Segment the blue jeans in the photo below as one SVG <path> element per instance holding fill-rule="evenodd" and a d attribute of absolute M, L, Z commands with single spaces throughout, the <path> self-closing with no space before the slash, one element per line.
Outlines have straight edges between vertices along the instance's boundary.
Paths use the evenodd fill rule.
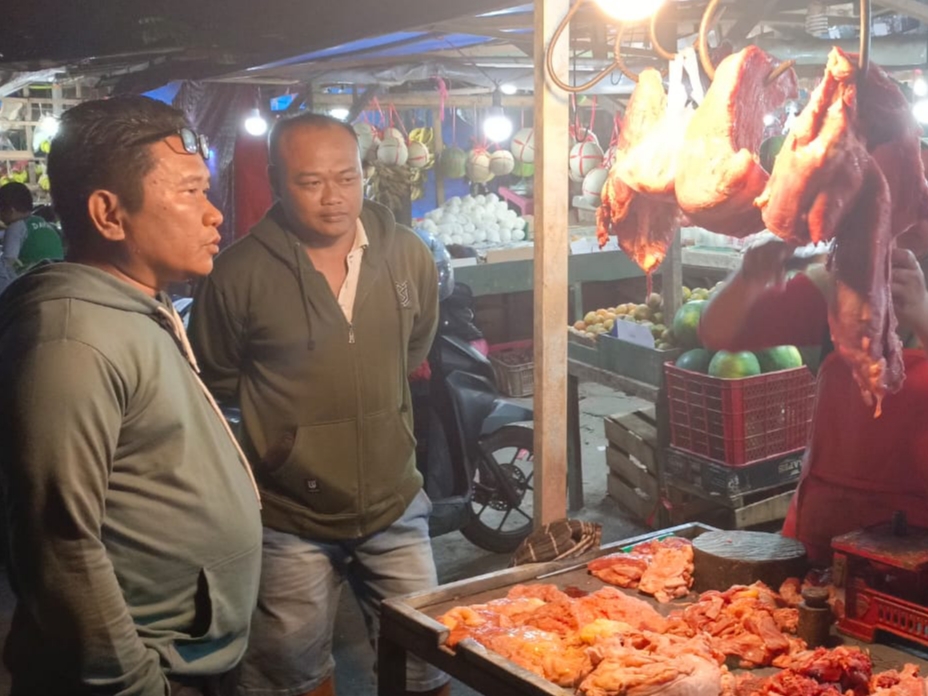
<path fill-rule="evenodd" d="M 266 528 L 264 534 L 261 581 L 257 608 L 253 616 L 249 645 L 240 667 L 238 693 L 242 696 L 295 696 L 315 689 L 333 674 L 332 638 L 340 593 L 346 581 L 353 587 L 364 615 L 371 644 L 375 646 L 379 628 L 379 608 L 382 599 L 431 589 L 438 584 L 428 532 L 428 518 L 432 505 L 424 492 L 420 491 L 400 518 L 385 530 L 364 539 L 341 542 L 318 542 Z M 407 690 L 425 691 L 437 688 L 450 679 L 443 673 L 410 654 L 407 663 Z"/>

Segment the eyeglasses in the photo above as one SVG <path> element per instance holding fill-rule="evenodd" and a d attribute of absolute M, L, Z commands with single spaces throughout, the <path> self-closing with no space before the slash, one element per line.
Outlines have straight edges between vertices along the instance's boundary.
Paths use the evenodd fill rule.
<path fill-rule="evenodd" d="M 176 135 L 180 138 L 184 151 L 189 154 L 199 154 L 206 160 L 210 159 L 210 154 L 207 136 L 198 134 L 189 128 L 184 127 L 180 129 L 146 137 L 140 141 L 132 143 L 132 145 L 138 145 L 156 142 L 171 136 Z"/>

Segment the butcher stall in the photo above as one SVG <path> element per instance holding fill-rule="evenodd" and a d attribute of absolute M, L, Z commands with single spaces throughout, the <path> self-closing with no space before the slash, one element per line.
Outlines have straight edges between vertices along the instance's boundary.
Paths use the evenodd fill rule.
<path fill-rule="evenodd" d="M 833 578 L 806 572 L 802 546 L 775 535 L 719 531 L 705 525 L 688 524 L 607 545 L 585 558 L 522 566 L 450 584 L 431 592 L 384 602 L 379 650 L 379 693 L 383 696 L 404 693 L 406 657 L 414 653 L 483 694 L 612 696 L 623 694 L 682 694 L 746 696 L 756 694 L 924 694 L 928 684 L 915 674 L 928 668 L 925 651 L 918 652 L 914 642 L 891 645 L 863 643 L 834 627 L 834 615 L 843 614 L 844 588 L 833 585 Z M 896 632 L 926 646 L 928 637 L 923 613 L 918 626 Z"/>

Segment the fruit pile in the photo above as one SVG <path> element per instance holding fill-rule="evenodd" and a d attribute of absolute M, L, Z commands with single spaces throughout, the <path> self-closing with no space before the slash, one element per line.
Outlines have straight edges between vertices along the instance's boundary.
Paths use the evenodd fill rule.
<path fill-rule="evenodd" d="M 795 346 L 779 346 L 755 352 L 747 351 L 735 352 L 723 351 L 711 352 L 703 348 L 691 349 L 679 356 L 675 363 L 678 368 L 726 379 L 737 379 L 801 367 L 803 363 L 801 354 Z"/>
<path fill-rule="evenodd" d="M 676 348 L 693 348 L 699 345 L 697 333 L 701 306 L 721 287 L 720 283 L 711 289 L 701 288 L 693 289 L 682 287 L 684 304 L 668 324 L 663 309 L 663 297 L 657 293 L 652 293 L 644 304 L 629 303 L 588 312 L 582 320 L 576 322 L 569 330 L 572 334 L 588 340 L 611 332 L 616 321 L 631 321 L 649 328 L 654 338 L 656 350 L 668 350 Z"/>

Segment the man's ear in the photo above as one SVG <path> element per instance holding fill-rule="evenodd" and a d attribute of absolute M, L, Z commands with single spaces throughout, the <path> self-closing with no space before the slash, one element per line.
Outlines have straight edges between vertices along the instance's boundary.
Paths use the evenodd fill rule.
<path fill-rule="evenodd" d="M 280 199 L 280 189 L 278 180 L 279 168 L 274 165 L 268 165 L 267 172 L 268 179 L 272 192 L 274 199 Z"/>
<path fill-rule="evenodd" d="M 91 192 L 87 202 L 88 215 L 100 235 L 109 242 L 124 241 L 126 236 L 124 226 L 125 211 L 118 197 L 115 193 L 102 189 Z"/>

